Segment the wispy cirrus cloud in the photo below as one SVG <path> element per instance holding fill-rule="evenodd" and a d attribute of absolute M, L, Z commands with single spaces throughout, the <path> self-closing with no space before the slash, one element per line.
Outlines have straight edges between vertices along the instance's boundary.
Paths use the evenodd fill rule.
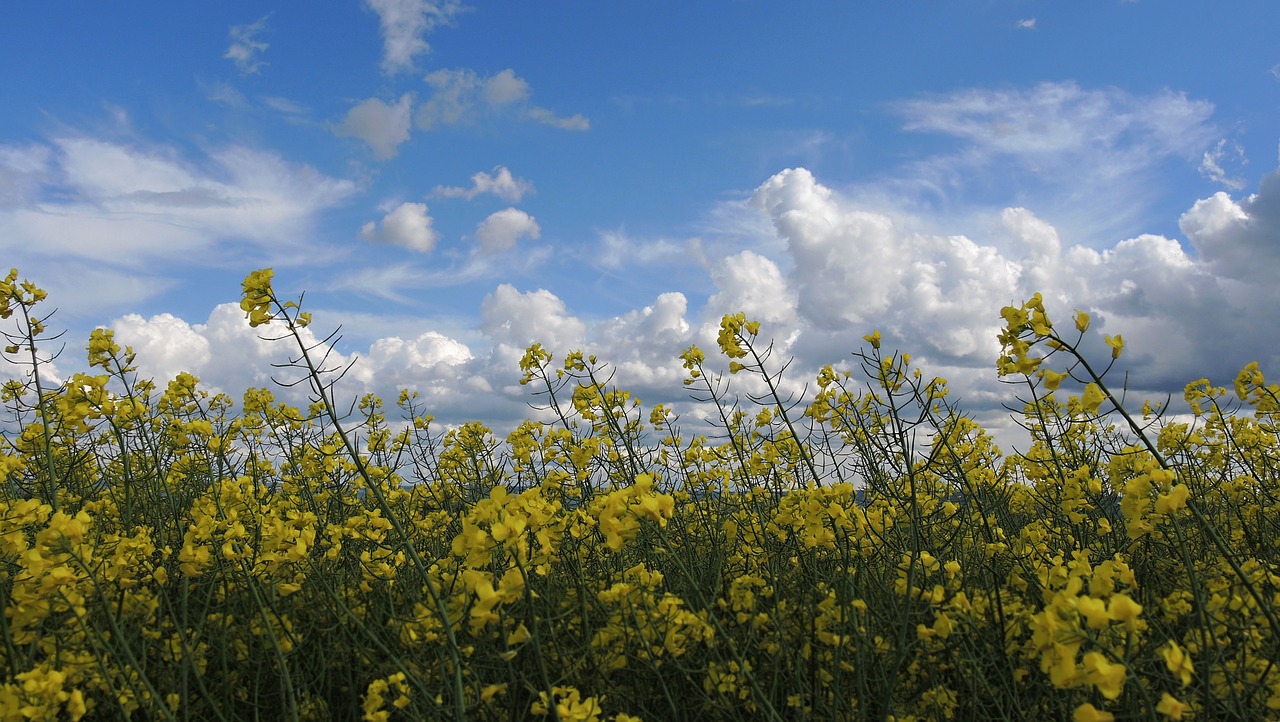
<path fill-rule="evenodd" d="M 242 74 L 255 74 L 266 64 L 259 56 L 269 48 L 268 44 L 257 38 L 264 31 L 270 14 L 256 21 L 248 24 L 232 26 L 229 32 L 231 43 L 223 57 L 233 61 Z"/>
<path fill-rule="evenodd" d="M 1216 146 L 1204 152 L 1199 168 L 1201 175 L 1213 182 L 1232 190 L 1238 191 L 1246 187 L 1243 178 L 1230 176 L 1224 166 L 1236 164 L 1243 165 L 1248 163 L 1243 149 L 1238 143 L 1230 142 L 1225 138 L 1219 140 Z"/>
<path fill-rule="evenodd" d="M 37 255 L 96 260 L 120 266 L 140 266 L 150 258 L 192 263 L 192 253 L 207 251 L 228 240 L 267 247 L 297 243 L 296 238 L 307 231 L 320 211 L 351 196 L 357 189 L 353 182 L 329 177 L 309 166 L 293 163 L 274 153 L 238 145 L 226 146 L 192 157 L 170 146 L 141 142 L 128 143 L 85 136 L 66 136 L 0 153 L 0 188 L 10 187 L 14 200 L 0 210 L 0 228 L 6 243 L 20 242 Z"/>
<path fill-rule="evenodd" d="M 1192 171 L 1219 135 L 1212 121 L 1214 104 L 1172 91 L 1138 94 L 1114 88 L 1086 89 L 1073 82 L 1046 82 L 1026 88 L 985 89 L 976 88 L 926 95 L 890 104 L 889 109 L 902 119 L 904 130 L 950 137 L 961 144 L 957 149 L 923 158 L 902 170 L 900 185 L 915 187 L 947 201 L 972 202 L 988 194 L 1001 194 L 991 203 L 1035 204 L 1041 211 L 1062 218 L 1086 212 L 1091 218 L 1078 217 L 1081 227 L 1092 224 L 1091 234 L 1102 238 L 1145 219 L 1158 173 L 1174 160 Z"/>
<path fill-rule="evenodd" d="M 418 107 L 414 117 L 415 126 L 423 131 L 448 126 L 473 124 L 487 117 L 511 115 L 566 130 L 585 131 L 590 129 L 590 121 L 584 115 L 561 116 L 550 110 L 531 104 L 532 90 L 528 82 L 516 75 L 512 69 L 505 69 L 487 77 L 468 69 L 448 69 L 431 72 L 424 80 L 431 89 L 431 95 Z"/>

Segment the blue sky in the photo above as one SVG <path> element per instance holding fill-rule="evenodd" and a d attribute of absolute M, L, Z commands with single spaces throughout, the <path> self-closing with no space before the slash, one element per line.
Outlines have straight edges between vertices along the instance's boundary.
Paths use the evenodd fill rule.
<path fill-rule="evenodd" d="M 144 372 L 163 378 L 186 368 L 228 393 L 265 382 L 274 351 L 256 342 L 234 305 L 245 273 L 272 265 L 281 293 L 305 292 L 320 329 L 343 325 L 342 355 L 360 357 L 348 392 L 417 387 L 442 421 L 481 418 L 501 427 L 528 413 L 514 363 L 527 343 L 594 350 L 646 402 L 683 399 L 678 351 L 692 342 L 711 347 L 720 314 L 746 309 L 796 362 L 795 383 L 825 363 L 840 363 L 872 327 L 949 379 L 972 408 L 997 425 L 1005 392 L 993 377 L 998 308 L 1041 290 L 1064 321 L 1075 307 L 1093 311 L 1102 330 L 1129 338 L 1131 387 L 1162 396 L 1203 375 L 1225 383 L 1249 359 L 1276 369 L 1277 293 L 1271 276 L 1280 259 L 1280 52 L 1273 43 L 1280 12 L 1270 1 L 1100 0 L 1086 5 L 1032 0 L 847 2 L 462 3 L 422 0 L 350 2 L 22 3 L 0 9 L 0 244 L 6 262 L 50 290 L 70 347 L 56 369 L 69 373 L 90 329 L 102 324 L 139 350 Z"/>

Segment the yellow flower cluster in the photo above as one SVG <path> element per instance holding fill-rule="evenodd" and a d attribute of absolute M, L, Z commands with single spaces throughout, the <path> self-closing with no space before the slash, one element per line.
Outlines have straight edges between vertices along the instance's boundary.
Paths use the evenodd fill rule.
<path fill-rule="evenodd" d="M 633 484 L 613 491 L 592 501 L 592 514 L 597 521 L 599 530 L 604 536 L 606 546 L 616 552 L 639 533 L 642 521 L 647 519 L 655 521 L 664 527 L 674 512 L 675 501 L 671 495 L 654 490 L 655 479 L 650 473 L 638 475 Z"/>

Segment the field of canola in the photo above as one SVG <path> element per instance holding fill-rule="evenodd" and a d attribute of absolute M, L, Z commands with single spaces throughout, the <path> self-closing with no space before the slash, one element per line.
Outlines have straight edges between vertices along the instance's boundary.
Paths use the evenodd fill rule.
<path fill-rule="evenodd" d="M 0 720 L 559 720 L 563 722 L 695 720 L 1280 719 L 1280 389 L 1251 364 L 1225 389 L 1200 379 L 1185 388 L 1194 422 L 1170 423 L 1158 408 L 1125 409 L 1105 378 L 1124 341 L 1107 337 L 1112 359 L 1087 359 L 1078 349 L 1090 319 L 1080 311 L 1066 327 L 1052 323 L 1039 296 L 1005 310 L 999 371 L 1035 443 L 1023 454 L 1004 457 L 984 431 L 950 402 L 945 380 L 930 378 L 871 332 L 848 373 L 824 368 L 808 405 L 778 397 L 783 365 L 742 314 L 723 318 L 716 364 L 695 346 L 683 353 L 687 390 L 719 421 L 715 434 L 687 434 L 674 414 L 609 385 L 609 367 L 590 355 L 527 349 L 522 379 L 556 423 L 526 422 L 501 441 L 478 422 L 438 432 L 413 393 L 402 393 L 392 414 L 370 395 L 345 415 L 338 376 L 300 332 L 311 316 L 274 294 L 270 269 L 246 277 L 242 304 L 249 322 L 293 349 L 292 379 L 311 386 L 310 408 L 291 408 L 266 389 L 248 389 L 239 400 L 207 392 L 187 373 L 160 387 L 136 376 L 133 353 L 100 328 L 86 345 L 91 372 L 54 383 L 44 370 L 58 346 L 41 290 L 11 272 L 0 287 L 0 313 L 19 329 L 7 343 L 0 464 Z"/>

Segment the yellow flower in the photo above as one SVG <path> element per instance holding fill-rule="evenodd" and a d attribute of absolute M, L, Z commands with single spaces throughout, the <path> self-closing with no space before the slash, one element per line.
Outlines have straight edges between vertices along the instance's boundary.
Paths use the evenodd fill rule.
<path fill-rule="evenodd" d="M 743 348 L 739 340 L 743 331 L 749 324 L 744 314 L 740 312 L 736 314 L 726 314 L 722 319 L 717 341 L 721 352 L 730 359 L 742 358 L 747 355 L 747 350 Z"/>
<path fill-rule="evenodd" d="M 250 322 L 251 327 L 256 327 L 270 322 L 273 318 L 269 311 L 273 293 L 271 283 L 274 271 L 270 268 L 256 270 L 250 273 L 243 282 L 242 299 L 240 305 Z"/>
<path fill-rule="evenodd" d="M 1114 714 L 1096 709 L 1092 703 L 1085 703 L 1077 707 L 1073 715 L 1073 722 L 1114 722 Z"/>
<path fill-rule="evenodd" d="M 1096 414 L 1100 406 L 1106 399 L 1106 395 L 1096 383 L 1090 383 L 1085 388 L 1081 400 L 1081 405 L 1084 411 L 1091 415 Z"/>
<path fill-rule="evenodd" d="M 1103 601 L 1094 597 L 1081 597 L 1077 602 L 1077 611 L 1086 618 L 1089 627 L 1095 629 L 1101 629 L 1107 626 L 1110 620 L 1106 611 L 1105 604 Z"/>
<path fill-rule="evenodd" d="M 1189 706 L 1175 698 L 1167 692 L 1164 692 L 1156 708 L 1157 712 L 1172 720 L 1182 720 L 1184 712 L 1188 710 Z"/>
<path fill-rule="evenodd" d="M 1042 309 L 1036 309 L 1032 315 L 1031 322 L 1033 332 L 1040 337 L 1046 337 L 1051 334 L 1052 324 Z"/>
<path fill-rule="evenodd" d="M 1155 511 L 1159 514 L 1170 514 L 1175 512 L 1185 506 L 1189 493 L 1189 487 L 1183 483 L 1172 487 L 1168 493 L 1160 495 L 1157 499 L 1155 505 Z"/>
<path fill-rule="evenodd" d="M 1113 360 L 1119 358 L 1125 345 L 1122 335 L 1118 334 L 1114 337 L 1108 336 L 1104 337 L 1106 344 L 1111 347 L 1112 350 L 1111 355 Z"/>
<path fill-rule="evenodd" d="M 1175 675 L 1184 688 L 1190 683 L 1194 670 L 1192 661 L 1188 653 L 1175 642 L 1171 640 L 1167 646 L 1161 649 L 1160 653 L 1164 660 L 1169 671 Z"/>
<path fill-rule="evenodd" d="M 880 348 L 882 338 L 880 330 L 873 330 L 872 333 L 863 337 L 864 340 L 871 344 L 874 350 Z"/>
<path fill-rule="evenodd" d="M 1077 310 L 1075 314 L 1075 327 L 1082 334 L 1086 332 L 1090 323 L 1090 314 Z"/>
<path fill-rule="evenodd" d="M 1131 629 L 1135 627 L 1143 607 L 1127 595 L 1122 593 L 1113 596 L 1108 606 L 1108 614 L 1113 620 L 1125 622 Z"/>
<path fill-rule="evenodd" d="M 1110 663 L 1103 654 L 1095 651 L 1087 653 L 1082 661 L 1089 682 L 1093 684 L 1104 697 L 1111 700 L 1117 699 L 1122 694 L 1126 676 L 1126 667 L 1121 663 Z"/>
<path fill-rule="evenodd" d="M 602 712 L 599 703 L 595 697 L 582 698 L 578 689 L 571 687 L 553 687 L 554 701 L 550 699 L 545 691 L 539 693 L 539 700 L 532 703 L 531 712 L 535 715 L 543 716 L 548 715 L 553 705 L 560 722 L 599 722 Z"/>
<path fill-rule="evenodd" d="M 1029 316 L 1024 309 L 1011 306 L 1002 307 L 1001 315 L 1005 320 L 1008 328 L 1012 331 L 1016 333 L 1029 323 Z"/>
<path fill-rule="evenodd" d="M 1059 387 L 1062 381 L 1069 377 L 1069 373 L 1065 372 L 1060 373 L 1047 368 L 1041 369 L 1046 388 L 1050 391 L 1056 391 Z"/>
<path fill-rule="evenodd" d="M 87 712 L 86 704 L 81 690 L 77 689 L 71 691 L 66 708 L 67 712 L 71 715 L 72 722 L 77 722 L 84 717 Z"/>

